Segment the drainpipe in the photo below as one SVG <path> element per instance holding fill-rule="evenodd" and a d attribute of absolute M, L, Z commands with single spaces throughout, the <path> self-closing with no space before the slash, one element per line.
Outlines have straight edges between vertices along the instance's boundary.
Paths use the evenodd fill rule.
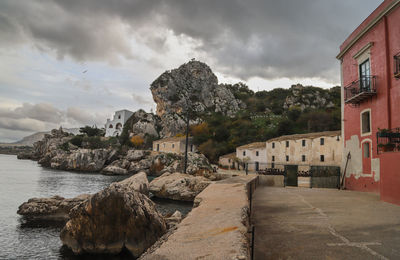
<path fill-rule="evenodd" d="M 388 129 L 392 129 L 391 108 L 391 69 L 390 62 L 391 56 L 390 58 L 389 41 L 389 34 L 387 16 L 384 16 L 383 19 L 384 19 L 385 37 L 385 44 L 386 64 L 386 71 L 387 91 L 387 107 L 388 125 Z"/>

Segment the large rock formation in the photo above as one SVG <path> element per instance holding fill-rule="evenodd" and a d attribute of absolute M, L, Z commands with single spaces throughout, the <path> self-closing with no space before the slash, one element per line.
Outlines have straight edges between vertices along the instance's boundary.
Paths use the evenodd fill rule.
<path fill-rule="evenodd" d="M 126 134 L 129 136 L 138 135 L 144 137 L 151 136 L 157 138 L 159 137 L 160 125 L 160 118 L 152 113 L 148 113 L 141 109 L 137 110 L 139 111 L 134 112 L 132 116 L 126 122 L 124 127 L 124 131 L 128 131 Z"/>
<path fill-rule="evenodd" d="M 157 114 L 161 119 L 161 137 L 168 137 L 172 136 L 184 131 L 186 112 L 189 107 L 195 115 L 213 112 L 219 112 L 232 117 L 239 109 L 240 101 L 235 99 L 232 93 L 225 87 L 218 84 L 218 80 L 209 67 L 204 63 L 197 61 L 190 61 L 173 70 L 165 72 L 152 83 L 150 88 L 152 92 L 154 101 L 157 103 Z M 192 114 L 192 123 L 196 122 L 196 118 Z"/>
<path fill-rule="evenodd" d="M 154 179 L 150 184 L 149 188 L 151 193 L 155 196 L 159 198 L 164 198 L 183 201 L 193 201 L 196 196 L 208 186 L 212 182 L 207 179 L 201 176 L 194 176 L 185 174 L 177 173 L 164 173 L 163 175 Z"/>
<path fill-rule="evenodd" d="M 29 219 L 54 220 L 60 220 L 65 221 L 69 219 L 68 215 L 71 209 L 86 200 L 90 197 L 90 195 L 84 194 L 70 199 L 66 199 L 62 197 L 58 196 L 54 196 L 49 198 L 32 198 L 20 205 L 17 214 L 21 215 Z"/>
<path fill-rule="evenodd" d="M 112 149 L 79 149 L 67 152 L 60 150 L 54 150 L 48 157 L 47 155 L 38 162 L 45 166 L 50 166 L 51 168 L 58 169 L 66 170 L 83 171 L 95 172 L 100 171 L 111 158 L 115 155 L 116 151 Z M 52 153 L 56 153 L 55 155 Z"/>
<path fill-rule="evenodd" d="M 93 195 L 86 201 L 74 208 L 70 212 L 70 219 L 62 230 L 60 235 L 62 242 L 76 254 L 86 253 L 108 253 L 115 254 L 127 249 L 134 257 L 138 257 L 160 237 L 166 232 L 166 224 L 163 218 L 157 211 L 153 202 L 145 195 L 134 190 L 135 182 L 125 180 L 125 181 L 113 184 L 107 188 Z"/>

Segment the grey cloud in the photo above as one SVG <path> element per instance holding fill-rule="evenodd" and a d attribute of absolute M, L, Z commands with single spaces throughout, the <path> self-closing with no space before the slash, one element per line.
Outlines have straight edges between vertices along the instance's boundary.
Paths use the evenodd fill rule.
<path fill-rule="evenodd" d="M 22 131 L 43 131 L 47 129 L 48 125 L 44 122 L 28 118 L 15 119 L 11 118 L 6 118 L 0 117 L 0 129 L 4 129 Z"/>
<path fill-rule="evenodd" d="M 93 114 L 88 112 L 84 109 L 77 107 L 69 107 L 66 112 L 66 116 L 68 121 L 72 120 L 74 124 L 73 125 L 83 126 L 84 125 L 96 125 L 100 127 L 104 124 L 106 120 L 106 116 L 101 114 Z"/>
<path fill-rule="evenodd" d="M 141 0 L 127 1 L 89 0 L 84 1 L 72 0 L 4 1 L 0 4 L 0 20 L 11 26 L 0 26 L 0 35 L 11 34 L 9 28 L 15 28 L 15 38 L 24 38 L 42 49 L 50 48 L 61 58 L 67 54 L 77 60 L 110 60 L 122 55 L 128 58 L 136 58 L 136 53 L 129 43 L 131 35 L 124 34 L 123 28 L 129 28 L 125 32 L 138 33 L 140 40 L 151 48 L 159 51 L 160 55 L 165 51 L 165 39 L 159 35 L 160 31 L 167 29 L 172 30 L 175 35 L 185 35 L 197 40 L 200 44 L 197 50 L 199 55 L 204 55 L 205 60 L 214 62 L 214 70 L 244 79 L 256 76 L 265 78 L 288 77 L 320 77 L 333 81 L 338 81 L 338 65 L 335 59 L 339 46 L 349 33 L 376 7 L 383 1 L 379 0 L 342 0 L 338 1 L 324 0 L 258 0 L 244 1 L 236 0 L 168 1 L 164 0 L 152 1 Z"/>
<path fill-rule="evenodd" d="M 33 119 L 44 122 L 57 123 L 61 123 L 63 120 L 63 112 L 55 107 L 51 104 L 46 103 L 32 104 L 28 103 L 24 103 L 23 105 L 14 109 L 0 109 L 0 116 L 13 119 Z"/>

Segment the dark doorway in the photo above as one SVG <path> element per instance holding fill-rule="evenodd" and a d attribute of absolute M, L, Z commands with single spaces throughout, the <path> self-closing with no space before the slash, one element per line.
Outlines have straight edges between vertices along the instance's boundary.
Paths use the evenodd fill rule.
<path fill-rule="evenodd" d="M 286 179 L 286 186 L 298 186 L 298 165 L 285 165 Z"/>

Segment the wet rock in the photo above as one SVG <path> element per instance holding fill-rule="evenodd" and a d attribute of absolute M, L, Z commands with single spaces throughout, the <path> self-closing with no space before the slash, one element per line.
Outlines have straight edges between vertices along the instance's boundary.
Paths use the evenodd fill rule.
<path fill-rule="evenodd" d="M 127 175 L 128 173 L 129 172 L 125 169 L 117 166 L 109 165 L 110 166 L 106 166 L 101 172 L 105 175 Z"/>
<path fill-rule="evenodd" d="M 113 184 L 109 187 L 95 194 L 88 200 L 71 210 L 70 215 L 70 219 L 63 229 L 60 236 L 63 243 L 76 254 L 89 253 L 108 253 L 115 254 L 127 249 L 134 257 L 138 257 L 160 237 L 167 231 L 164 219 L 157 211 L 153 202 L 145 195 L 132 189 L 133 181 L 125 180 L 125 181 Z"/>
<path fill-rule="evenodd" d="M 181 212 L 177 210 L 170 216 L 165 218 L 166 223 L 169 229 L 177 225 L 181 222 L 182 218 L 182 216 Z"/>
<path fill-rule="evenodd" d="M 88 199 L 91 195 L 84 194 L 74 198 L 66 199 L 62 197 L 58 196 L 54 196 L 49 198 L 32 198 L 20 205 L 18 209 L 17 214 L 24 216 L 31 219 L 54 220 L 59 220 L 68 221 L 68 215 L 71 209 L 76 206 Z"/>
<path fill-rule="evenodd" d="M 208 186 L 212 182 L 207 179 L 201 176 L 195 176 L 179 173 L 164 173 L 163 175 L 154 179 L 150 184 L 149 188 L 151 193 L 155 196 L 160 198 L 164 198 L 183 201 L 193 201 L 196 196 Z"/>

